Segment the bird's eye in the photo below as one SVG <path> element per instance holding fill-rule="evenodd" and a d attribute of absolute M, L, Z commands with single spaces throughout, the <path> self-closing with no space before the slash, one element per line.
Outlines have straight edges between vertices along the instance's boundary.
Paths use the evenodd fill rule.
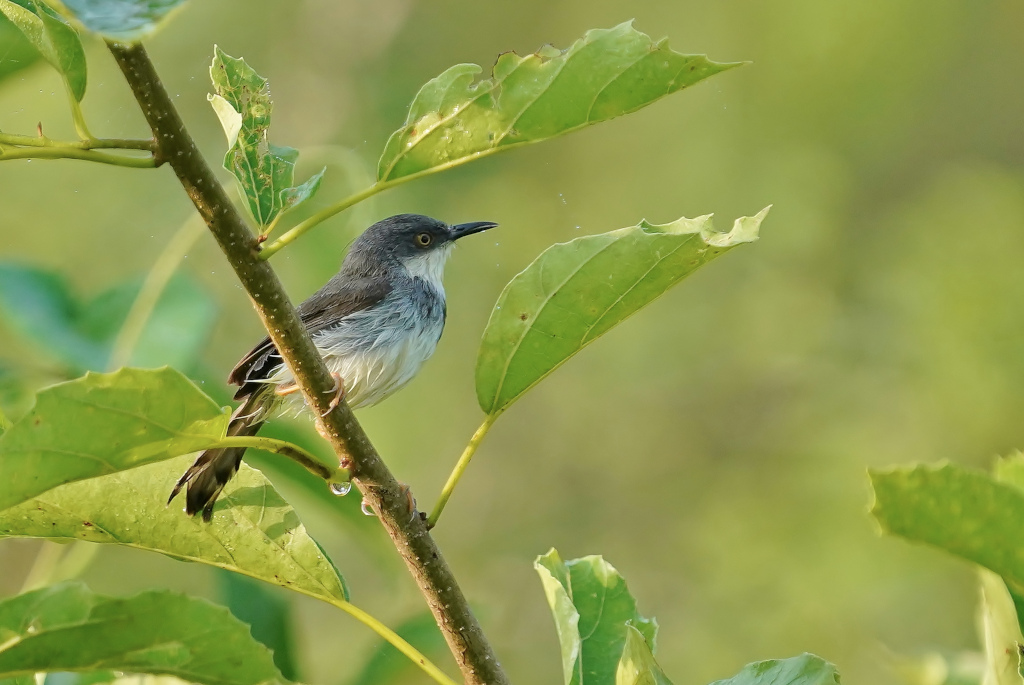
<path fill-rule="evenodd" d="M 432 236 L 428 233 L 420 233 L 415 236 L 415 241 L 417 245 L 421 247 L 425 247 L 429 246 L 432 242 Z"/>

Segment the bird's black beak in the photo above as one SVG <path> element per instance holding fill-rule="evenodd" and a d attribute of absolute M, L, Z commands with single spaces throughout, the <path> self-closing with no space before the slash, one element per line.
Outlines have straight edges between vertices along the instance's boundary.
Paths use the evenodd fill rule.
<path fill-rule="evenodd" d="M 484 231 L 499 225 L 494 222 L 483 221 L 485 222 L 472 222 L 454 225 L 450 226 L 450 232 L 452 240 L 456 240 L 466 236 Z"/>

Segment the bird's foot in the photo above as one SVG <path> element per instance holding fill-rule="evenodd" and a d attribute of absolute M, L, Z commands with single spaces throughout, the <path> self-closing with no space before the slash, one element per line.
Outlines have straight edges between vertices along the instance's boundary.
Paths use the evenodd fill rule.
<path fill-rule="evenodd" d="M 281 397 L 293 394 L 300 390 L 299 386 L 294 381 L 278 384 L 274 389 L 274 394 Z"/>
<path fill-rule="evenodd" d="M 346 389 L 342 378 L 339 373 L 335 372 L 331 374 L 335 381 L 333 388 L 327 392 L 335 393 L 327 409 L 321 415 L 321 417 L 325 416 L 335 409 L 341 401 L 346 396 Z"/>

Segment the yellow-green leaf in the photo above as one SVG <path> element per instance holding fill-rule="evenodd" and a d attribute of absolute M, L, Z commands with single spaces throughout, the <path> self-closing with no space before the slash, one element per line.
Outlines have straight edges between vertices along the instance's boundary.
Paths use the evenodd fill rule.
<path fill-rule="evenodd" d="M 42 56 L 49 63 L 61 74 L 74 98 L 80 102 L 85 94 L 87 78 L 87 70 L 84 52 L 79 36 L 66 20 L 44 3 L 33 0 L 0 0 L 0 10 L 23 34 Z"/>
<path fill-rule="evenodd" d="M 225 434 L 229 415 L 186 378 L 175 370 L 166 367 L 154 370 L 125 369 L 109 374 L 87 373 L 84 377 L 49 387 L 38 393 L 35 407 L 0 437 L 0 511 L 62 484 L 112 473 L 199 450 Z"/>
<path fill-rule="evenodd" d="M 347 588 L 333 563 L 306 531 L 295 512 L 260 472 L 243 464 L 218 499 L 216 514 L 209 523 L 184 514 L 179 506 L 166 504 L 171 487 L 192 461 L 192 455 L 69 484 L 46 491 L 17 506 L 0 511 L 0 537 L 22 537 L 50 539 L 63 542 L 73 540 L 119 544 L 162 553 L 173 558 L 211 565 L 324 599 L 347 599 Z"/>
<path fill-rule="evenodd" d="M 684 55 L 669 49 L 666 39 L 656 42 L 627 22 L 610 29 L 593 29 L 563 52 L 549 46 L 523 58 L 509 51 L 498 58 L 490 79 L 475 81 L 482 68 L 474 64 L 457 64 L 424 85 L 413 100 L 405 124 L 390 137 L 378 165 L 378 180 L 385 182 L 439 168 L 446 168 L 514 146 L 537 142 L 640 109 L 666 95 L 671 94 L 741 63 L 714 63 L 702 55 Z"/>
<path fill-rule="evenodd" d="M 167 591 L 149 591 L 125 599 L 98 595 L 77 582 L 45 588 L 0 601 L 0 678 L 15 678 L 48 672 L 108 670 L 170 675 L 205 685 L 269 685 L 286 682 L 274 665 L 269 650 L 251 637 L 247 626 L 232 616 L 228 610 L 201 599 Z"/>
<path fill-rule="evenodd" d="M 737 219 L 729 233 L 715 231 L 709 215 L 655 226 L 643 220 L 639 225 L 552 246 L 512 280 L 502 292 L 485 329 L 476 369 L 476 388 L 480 407 L 488 414 L 499 413 L 573 355 L 702 266 L 733 247 L 756 240 L 761 222 L 768 211 L 767 207 L 755 216 Z"/>

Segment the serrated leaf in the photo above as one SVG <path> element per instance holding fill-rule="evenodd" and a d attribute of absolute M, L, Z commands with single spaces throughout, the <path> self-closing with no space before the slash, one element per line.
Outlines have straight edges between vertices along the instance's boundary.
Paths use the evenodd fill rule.
<path fill-rule="evenodd" d="M 998 482 L 987 474 L 951 464 L 942 464 L 869 471 L 875 498 L 871 513 L 885 532 L 938 547 L 991 570 L 1018 587 L 1024 582 L 1024 491 L 1015 486 Z"/>
<path fill-rule="evenodd" d="M 184 4 L 186 0 L 63 0 L 63 4 L 86 28 L 107 38 L 124 42 L 136 42 L 151 33 L 167 18 L 169 14 Z"/>
<path fill-rule="evenodd" d="M 615 685 L 672 685 L 671 681 L 665 675 L 655 660 L 652 652 L 640 631 L 628 624 L 626 632 L 626 641 L 621 658 L 617 667 Z"/>
<path fill-rule="evenodd" d="M 85 94 L 87 78 L 87 67 L 83 48 L 78 34 L 63 18 L 44 3 L 33 0 L 23 0 L 16 2 L 9 0 L 0 0 L 0 10 L 23 34 L 44 59 L 52 65 L 61 75 L 75 99 L 80 102 Z"/>
<path fill-rule="evenodd" d="M 78 373 L 88 370 L 101 371 L 107 368 L 113 343 L 140 289 L 142 280 L 136 279 L 117 285 L 88 301 L 79 301 L 60 274 L 39 268 L 9 262 L 0 264 L 0 317 L 13 329 L 30 340 L 35 347 L 55 357 Z M 130 365 L 152 367 L 166 364 L 186 370 L 193 368 L 204 349 L 216 318 L 216 307 L 210 295 L 191 277 L 179 272 L 171 278 L 146 322 L 133 351 Z"/>
<path fill-rule="evenodd" d="M 59 485 L 128 469 L 198 450 L 225 435 L 229 415 L 179 372 L 169 368 L 152 370 L 125 369 L 109 374 L 88 373 L 84 377 L 49 387 L 38 393 L 35 408 L 0 437 L 0 510 L 16 505 Z"/>
<path fill-rule="evenodd" d="M 176 559 L 202 563 L 238 573 L 324 599 L 347 599 L 347 589 L 335 566 L 306 531 L 295 512 L 260 472 L 243 464 L 218 499 L 215 515 L 209 523 L 183 514 L 179 506 L 167 505 L 169 489 L 194 458 L 190 455 L 143 467 L 64 485 L 38 495 L 14 507 L 0 511 L 0 537 L 44 538 L 62 542 L 74 540 L 125 545 L 160 553 Z"/>
<path fill-rule="evenodd" d="M 270 225 L 279 215 L 313 196 L 319 187 L 326 168 L 299 186 L 294 186 L 294 168 L 299 152 L 293 148 L 276 146 L 269 143 L 268 136 L 272 106 L 268 82 L 251 68 L 243 59 L 230 57 L 215 46 L 215 55 L 209 71 L 215 91 L 209 98 L 226 134 L 229 146 L 223 164 L 235 177 L 252 218 L 262 227 Z"/>
<path fill-rule="evenodd" d="M 710 685 L 839 685 L 840 679 L 835 666 L 812 654 L 805 653 L 801 656 L 778 660 L 768 660 L 748 664 L 740 673 L 726 680 L 716 681 Z"/>
<path fill-rule="evenodd" d="M 561 647 L 564 682 L 568 685 L 615 685 L 617 666 L 623 653 L 629 627 L 639 631 L 653 652 L 657 634 L 657 621 L 641 616 L 622 576 L 600 556 L 590 556 L 564 562 L 554 549 L 535 560 L 534 567 L 539 575 L 554 617 Z"/>
<path fill-rule="evenodd" d="M 285 682 L 273 664 L 269 650 L 251 638 L 248 628 L 225 609 L 203 600 L 167 591 L 150 591 L 124 599 L 95 594 L 79 582 L 53 586 L 0 601 L 0 677 L 19 677 L 40 672 L 88 670 L 110 670 L 171 675 L 206 685 L 258 685 Z"/>
<path fill-rule="evenodd" d="M 691 219 L 682 218 L 670 224 L 653 225 L 643 220 L 639 225 L 551 246 L 508 284 L 502 292 L 485 329 L 476 368 L 476 389 L 480 407 L 488 414 L 500 413 L 519 397 L 588 344 L 643 307 L 704 264 L 737 245 L 757 240 L 760 224 L 770 208 L 766 208 L 755 216 L 737 219 L 729 233 L 715 231 L 709 215 Z"/>
<path fill-rule="evenodd" d="M 473 82 L 482 69 L 474 64 L 457 64 L 424 85 L 413 100 L 404 126 L 390 136 L 378 166 L 378 180 L 389 181 L 433 169 L 449 167 L 511 147 L 537 142 L 634 111 L 720 72 L 740 65 L 711 62 L 703 55 L 684 55 L 670 50 L 665 39 L 656 43 L 627 22 L 610 29 L 591 30 L 564 52 L 548 47 L 523 58 L 509 51 L 498 58 L 490 79 Z"/>

